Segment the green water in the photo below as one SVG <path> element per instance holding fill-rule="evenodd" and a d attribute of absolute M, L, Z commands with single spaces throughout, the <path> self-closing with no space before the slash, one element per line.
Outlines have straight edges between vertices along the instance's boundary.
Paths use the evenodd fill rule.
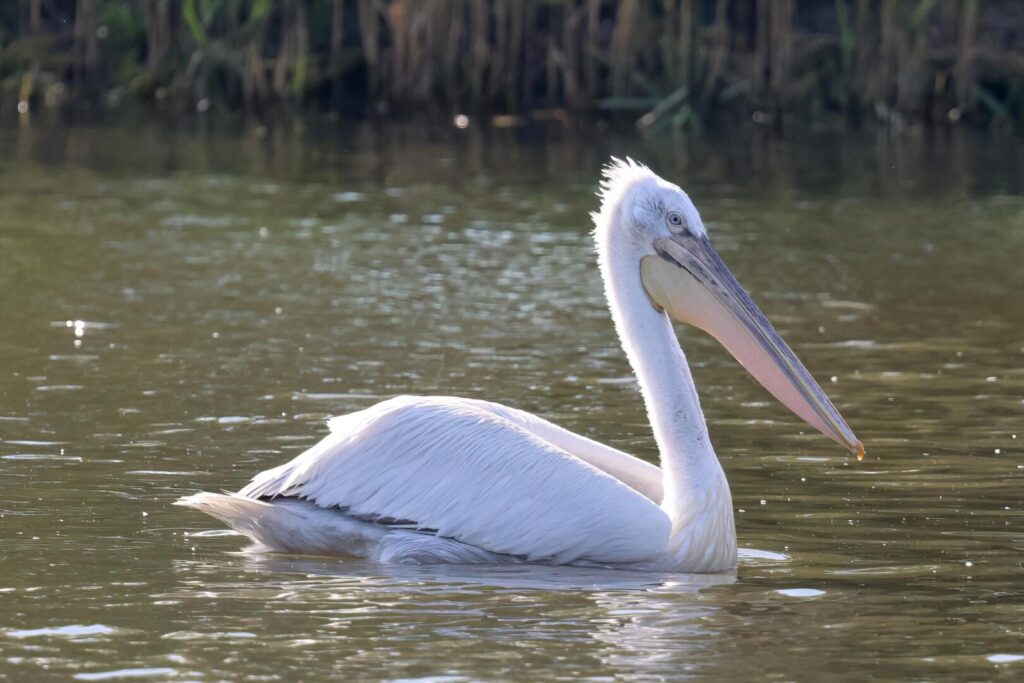
<path fill-rule="evenodd" d="M 645 142 L 596 130 L 525 133 L 333 126 L 292 133 L 34 126 L 0 132 L 0 680 L 371 680 L 445 677 L 449 680 L 865 680 L 1021 680 L 1024 669 L 1024 147 L 1006 138 L 806 135 L 787 143 L 746 133 L 712 143 L 665 138 Z M 169 505 L 182 493 L 239 488 L 253 473 L 285 461 L 324 435 L 323 419 L 399 393 L 446 393 L 504 401 L 646 458 L 657 457 L 634 382 L 606 314 L 588 233 L 598 169 L 610 153 L 635 155 L 690 191 L 722 256 L 830 394 L 869 450 L 862 464 L 785 412 L 705 335 L 680 329 L 720 458 L 732 485 L 742 559 L 735 579 L 538 568 L 395 567 L 356 561 L 238 554 L 244 542 L 200 514 Z"/>

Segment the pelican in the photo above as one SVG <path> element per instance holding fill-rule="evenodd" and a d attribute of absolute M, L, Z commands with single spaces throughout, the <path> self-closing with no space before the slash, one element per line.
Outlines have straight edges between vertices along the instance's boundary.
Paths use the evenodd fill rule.
<path fill-rule="evenodd" d="M 400 396 L 328 421 L 329 435 L 286 464 L 259 473 L 237 493 L 197 493 L 176 502 L 203 511 L 252 539 L 251 549 L 302 554 L 355 556 L 381 562 L 487 564 L 529 563 L 612 567 L 644 571 L 706 573 L 733 569 L 737 562 L 737 544 L 730 488 L 711 443 L 690 370 L 674 332 L 672 319 L 701 328 L 719 341 L 756 380 L 804 421 L 862 458 L 864 447 L 817 383 L 730 272 L 712 246 L 698 211 L 685 192 L 638 162 L 614 159 L 604 168 L 593 232 L 607 300 L 619 339 L 636 376 L 659 451 L 661 468 L 566 430 L 530 413 L 483 400 L 432 396 Z"/>

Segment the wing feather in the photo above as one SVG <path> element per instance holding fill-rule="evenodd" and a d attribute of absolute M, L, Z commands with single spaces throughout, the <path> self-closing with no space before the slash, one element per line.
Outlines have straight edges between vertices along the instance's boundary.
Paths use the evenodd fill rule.
<path fill-rule="evenodd" d="M 421 528 L 494 552 L 562 563 L 582 559 L 598 562 L 631 562 L 654 556 L 665 547 L 670 530 L 669 518 L 654 502 L 616 478 L 492 411 L 462 400 L 443 397 L 399 397 L 330 421 L 331 434 L 288 464 L 259 474 L 239 493 L 256 498 L 283 496 L 304 498 L 324 507 L 338 507 L 359 518 L 412 520 Z"/>
<path fill-rule="evenodd" d="M 616 449 L 570 431 L 530 413 L 503 405 L 478 399 L 453 398 L 448 400 L 459 401 L 491 412 L 510 421 L 537 436 L 583 460 L 628 485 L 659 505 L 663 497 L 662 471 L 659 467 Z"/>

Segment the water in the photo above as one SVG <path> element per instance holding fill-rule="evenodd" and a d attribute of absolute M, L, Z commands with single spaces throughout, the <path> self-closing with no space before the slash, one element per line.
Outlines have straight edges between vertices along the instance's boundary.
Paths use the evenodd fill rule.
<path fill-rule="evenodd" d="M 513 132 L 313 127 L 301 134 L 136 128 L 55 128 L 39 124 L 0 132 L 0 529 L 0 678 L 8 680 L 294 680 L 815 679 L 1018 680 L 1024 673 L 1024 536 L 1021 486 L 1024 481 L 1024 148 L 1008 139 L 806 135 L 793 143 L 746 135 L 709 144 L 669 138 L 645 142 L 596 131 Z M 700 577 L 536 568 L 393 567 L 318 558 L 256 557 L 236 553 L 244 542 L 200 514 L 169 505 L 182 493 L 239 488 L 251 474 L 290 458 L 324 434 L 323 419 L 401 392 L 458 394 L 507 402 L 646 458 L 656 457 L 637 392 L 605 311 L 587 232 L 598 166 L 610 152 L 636 155 L 688 188 L 724 258 L 831 395 L 869 450 L 861 464 L 787 414 L 706 336 L 681 329 L 718 452 L 732 484 L 742 558 L 736 577 Z"/>

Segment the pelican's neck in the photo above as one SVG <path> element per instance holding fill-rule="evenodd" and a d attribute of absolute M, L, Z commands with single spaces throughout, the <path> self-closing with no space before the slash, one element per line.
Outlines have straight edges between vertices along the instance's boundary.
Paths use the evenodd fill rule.
<path fill-rule="evenodd" d="M 650 207 L 658 205 L 650 198 L 661 182 L 644 167 L 628 162 L 615 162 L 606 169 L 600 212 L 595 217 L 595 239 L 609 307 L 624 350 L 637 377 L 660 454 L 663 489 L 662 508 L 672 522 L 672 532 L 663 553 L 649 566 L 671 571 L 708 572 L 733 568 L 736 563 L 736 536 L 730 491 L 725 475 L 712 448 L 691 372 L 667 315 L 654 307 L 642 285 L 640 264 L 653 233 Z"/>
<path fill-rule="evenodd" d="M 712 487 L 716 489 L 724 483 L 724 476 L 711 444 L 691 372 L 667 314 L 654 308 L 643 287 L 640 276 L 639 255 L 606 248 L 599 236 L 598 249 L 607 298 L 616 329 L 628 359 L 637 377 L 660 454 L 664 491 L 662 507 L 674 518 L 683 513 L 687 503 L 704 497 Z"/>

